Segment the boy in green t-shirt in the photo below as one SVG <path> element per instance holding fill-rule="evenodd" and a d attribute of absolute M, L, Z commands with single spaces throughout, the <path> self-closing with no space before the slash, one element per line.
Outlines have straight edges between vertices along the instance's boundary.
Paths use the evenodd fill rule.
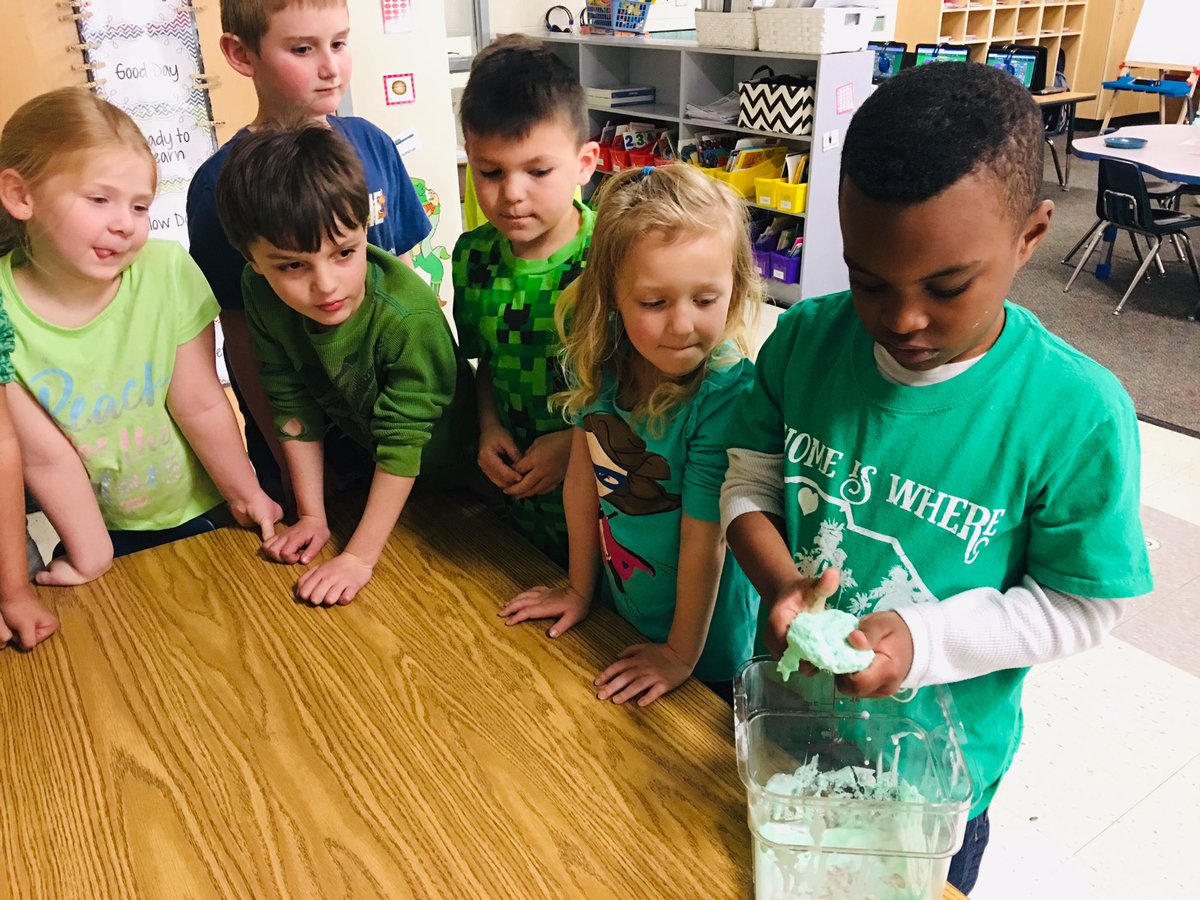
<path fill-rule="evenodd" d="M 434 293 L 416 273 L 390 254 L 366 243 L 369 202 L 362 166 L 350 144 L 332 129 L 310 124 L 290 129 L 261 129 L 236 141 L 216 186 L 218 212 L 230 242 L 249 262 L 241 281 L 252 344 L 292 482 L 299 518 L 296 524 L 264 542 L 266 555 L 283 563 L 310 563 L 329 538 L 323 495 L 323 442 L 328 422 L 374 453 L 374 471 L 364 514 L 342 554 L 306 572 L 297 583 L 297 596 L 315 604 L 348 603 L 366 583 L 419 474 L 443 482 L 456 478 L 474 453 L 474 418 L 470 403 L 470 369 L 454 345 L 449 324 Z"/>
<path fill-rule="evenodd" d="M 966 894 L 973 887 L 988 834 L 987 807 L 1017 748 L 1021 730 L 1020 691 L 1029 666 L 1090 647 L 1114 626 L 1126 602 L 1153 589 L 1140 522 L 1138 438 L 1131 401 L 1111 373 L 1047 332 L 1031 313 L 1005 300 L 1014 277 L 1048 232 L 1054 205 L 1039 198 L 1044 144 L 1041 115 L 1025 89 L 1008 75 L 980 64 L 920 67 L 890 79 L 858 110 L 845 136 L 839 206 L 851 291 L 803 302 L 785 313 L 757 360 L 756 381 L 729 428 L 734 441 L 721 506 L 730 547 L 762 597 L 759 634 L 773 654 L 781 654 L 791 620 L 822 603 L 862 618 L 848 641 L 877 655 L 866 670 L 838 678 L 839 689 L 858 698 L 891 696 L 900 689 L 947 683 L 967 733 L 963 748 L 974 789 L 966 836 L 950 867 L 949 880 Z M 918 710 L 929 692 L 919 690 L 909 709 Z"/>
<path fill-rule="evenodd" d="M 549 397 L 563 389 L 553 311 L 560 292 L 578 276 L 584 266 L 595 214 L 575 198 L 579 186 L 587 183 L 595 169 L 599 145 L 590 140 L 583 90 L 573 73 L 551 50 L 527 38 L 512 36 L 496 41 L 477 57 L 461 101 L 461 120 L 476 196 L 489 223 L 461 236 L 453 252 L 454 317 L 464 354 L 477 359 L 476 392 L 480 433 L 478 464 L 488 479 L 505 493 L 510 520 L 528 539 L 561 565 L 566 565 L 567 542 L 561 490 L 570 450 L 570 429 L 560 415 L 549 408 Z"/>

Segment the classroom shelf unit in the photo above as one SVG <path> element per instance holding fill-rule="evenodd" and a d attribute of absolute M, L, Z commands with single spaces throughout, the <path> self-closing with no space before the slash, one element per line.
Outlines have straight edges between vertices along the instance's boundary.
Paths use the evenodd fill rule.
<path fill-rule="evenodd" d="M 726 132 L 777 137 L 790 146 L 811 152 L 807 204 L 803 217 L 805 241 L 798 284 L 785 284 L 768 280 L 767 292 L 778 304 L 789 305 L 801 299 L 847 289 L 847 272 L 843 259 L 837 204 L 842 139 L 853 112 L 871 91 L 872 54 L 866 51 L 821 55 L 788 55 L 701 47 L 693 41 L 645 38 L 542 33 L 536 36 L 553 46 L 562 60 L 575 71 L 585 88 L 645 84 L 657 87 L 654 105 L 614 108 L 599 103 L 589 106 L 594 134 L 608 121 L 660 122 L 668 126 L 678 143 L 704 132 Z M 817 81 L 812 136 L 779 134 L 696 120 L 686 116 L 687 104 L 710 104 L 748 80 L 759 66 L 768 65 L 775 73 L 805 75 Z"/>
<path fill-rule="evenodd" d="M 1065 56 L 1065 73 L 1071 88 L 1076 88 L 1084 32 L 1090 0 L 972 0 L 968 3 L 951 5 L 939 0 L 905 0 L 898 6 L 896 40 L 908 43 L 910 51 L 918 43 L 938 43 L 966 44 L 970 49 L 972 61 L 984 62 L 990 46 L 1008 44 L 1045 46 L 1047 50 L 1047 82 L 1052 80 L 1061 48 Z"/>

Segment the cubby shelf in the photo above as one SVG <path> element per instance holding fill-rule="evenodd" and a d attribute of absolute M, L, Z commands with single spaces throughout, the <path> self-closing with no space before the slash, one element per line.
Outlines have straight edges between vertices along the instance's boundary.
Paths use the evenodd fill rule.
<path fill-rule="evenodd" d="M 918 43 L 943 42 L 969 45 L 971 60 L 983 63 L 992 45 L 1014 43 L 1043 45 L 1047 48 L 1047 80 L 1052 81 L 1061 49 L 1065 59 L 1065 74 L 1070 85 L 1075 86 L 1080 66 L 1081 37 L 1085 28 L 1088 0 L 1009 0 L 973 0 L 968 6 L 944 7 L 942 0 L 903 0 L 898 9 L 896 24 L 896 40 L 907 42 L 911 50 Z"/>
<path fill-rule="evenodd" d="M 786 284 L 767 279 L 768 295 L 784 306 L 805 298 L 847 289 L 848 283 L 837 213 L 837 198 L 842 138 L 853 111 L 871 92 L 872 54 L 866 51 L 822 55 L 781 54 L 702 47 L 694 41 L 631 37 L 590 36 L 540 33 L 536 36 L 552 45 L 561 59 L 576 72 L 584 88 L 647 84 L 656 86 L 656 103 L 645 106 L 613 107 L 600 103 L 588 103 L 594 134 L 609 120 L 660 122 L 669 126 L 678 143 L 705 132 L 727 132 L 777 138 L 791 146 L 811 153 L 806 210 L 801 215 L 772 211 L 804 220 L 805 240 L 798 284 Z M 792 74 L 814 78 L 816 86 L 812 136 L 768 132 L 690 118 L 685 114 L 688 104 L 710 104 L 736 88 L 737 84 L 747 80 L 764 64 L 779 75 Z M 746 206 L 763 209 L 749 199 Z"/>

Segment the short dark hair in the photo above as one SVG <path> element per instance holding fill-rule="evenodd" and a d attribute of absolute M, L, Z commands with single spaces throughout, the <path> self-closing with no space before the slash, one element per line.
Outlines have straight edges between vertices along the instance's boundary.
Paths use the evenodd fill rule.
<path fill-rule="evenodd" d="M 1026 88 L 1009 74 L 983 64 L 950 62 L 930 64 L 906 70 L 885 81 L 854 115 L 846 133 L 842 157 L 842 179 L 851 181 L 862 194 L 877 202 L 914 205 L 934 197 L 968 175 L 982 169 L 993 175 L 1005 192 L 1007 205 L 1016 220 L 1022 223 L 1037 203 L 1043 178 L 1044 128 L 1042 115 Z"/>
<path fill-rule="evenodd" d="M 249 260 L 249 246 L 260 238 L 279 248 L 302 253 L 317 253 L 325 238 L 333 238 L 341 230 L 367 226 L 369 214 L 369 200 L 363 168 L 352 146 L 331 128 L 312 123 L 292 126 L 268 126 L 235 140 L 216 184 L 215 195 L 218 215 L 231 245 Z"/>
<path fill-rule="evenodd" d="M 475 58 L 460 104 L 460 119 L 465 137 L 469 141 L 471 136 L 522 139 L 539 123 L 558 118 L 581 145 L 588 140 L 590 131 L 583 88 L 574 72 L 542 42 L 520 35 L 508 35 L 493 42 Z"/>

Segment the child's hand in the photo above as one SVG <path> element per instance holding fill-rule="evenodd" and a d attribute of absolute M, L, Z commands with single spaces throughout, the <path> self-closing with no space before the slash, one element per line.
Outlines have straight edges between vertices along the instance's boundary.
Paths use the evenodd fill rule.
<path fill-rule="evenodd" d="M 521 476 L 511 465 L 521 459 L 521 454 L 509 432 L 501 427 L 491 427 L 483 430 L 480 435 L 477 463 L 487 478 L 497 487 L 503 490 L 508 488 L 520 480 Z"/>
<path fill-rule="evenodd" d="M 0 600 L 0 649 L 12 641 L 15 635 L 21 647 L 26 650 L 30 650 L 57 630 L 59 626 L 58 618 L 40 602 L 31 588 L 25 583 Z"/>
<path fill-rule="evenodd" d="M 505 488 L 504 492 L 521 500 L 552 491 L 562 483 L 566 474 L 572 441 L 572 433 L 570 429 L 541 436 L 534 441 L 523 456 L 514 462 L 513 468 L 521 476 L 519 481 Z"/>
<path fill-rule="evenodd" d="M 911 634 L 902 617 L 894 611 L 871 613 L 859 622 L 859 627 L 848 636 L 849 643 L 858 649 L 873 649 L 876 655 L 871 664 L 860 672 L 836 677 L 836 685 L 840 691 L 857 698 L 875 698 L 891 696 L 896 693 L 911 667 L 913 658 L 913 646 Z"/>
<path fill-rule="evenodd" d="M 837 592 L 841 574 L 835 569 L 826 569 L 817 579 L 802 579 L 775 600 L 770 608 L 763 637 L 767 647 L 774 657 L 779 658 L 787 647 L 787 630 L 795 616 L 803 612 L 815 612 L 823 610 L 826 600 Z M 809 675 L 813 670 L 810 663 L 807 670 L 802 666 L 800 672 Z"/>
<path fill-rule="evenodd" d="M 373 567 L 354 555 L 345 552 L 303 574 L 298 581 L 295 590 L 297 597 L 314 605 L 345 605 L 352 601 L 358 592 L 372 577 Z"/>
<path fill-rule="evenodd" d="M 325 519 L 312 516 L 300 516 L 297 522 L 263 541 L 262 550 L 270 559 L 288 564 L 307 564 L 317 555 L 331 535 Z"/>
<path fill-rule="evenodd" d="M 558 619 L 548 630 L 549 637 L 556 638 L 584 619 L 590 610 L 590 600 L 571 587 L 553 589 L 543 586 L 536 586 L 514 597 L 497 614 L 506 618 L 506 625 L 515 625 L 528 620 L 550 618 Z"/>
<path fill-rule="evenodd" d="M 645 707 L 684 682 L 692 673 L 694 666 L 683 659 L 667 644 L 647 643 L 631 646 L 622 651 L 617 661 L 602 671 L 593 683 L 602 689 L 597 694 L 598 699 L 605 700 L 611 698 L 613 703 L 622 704 L 642 694 L 636 705 Z"/>
<path fill-rule="evenodd" d="M 273 537 L 275 532 L 274 524 L 283 518 L 283 511 L 279 504 L 260 489 L 257 494 L 245 500 L 229 501 L 229 508 L 238 525 L 244 527 L 257 527 L 264 542 Z"/>

